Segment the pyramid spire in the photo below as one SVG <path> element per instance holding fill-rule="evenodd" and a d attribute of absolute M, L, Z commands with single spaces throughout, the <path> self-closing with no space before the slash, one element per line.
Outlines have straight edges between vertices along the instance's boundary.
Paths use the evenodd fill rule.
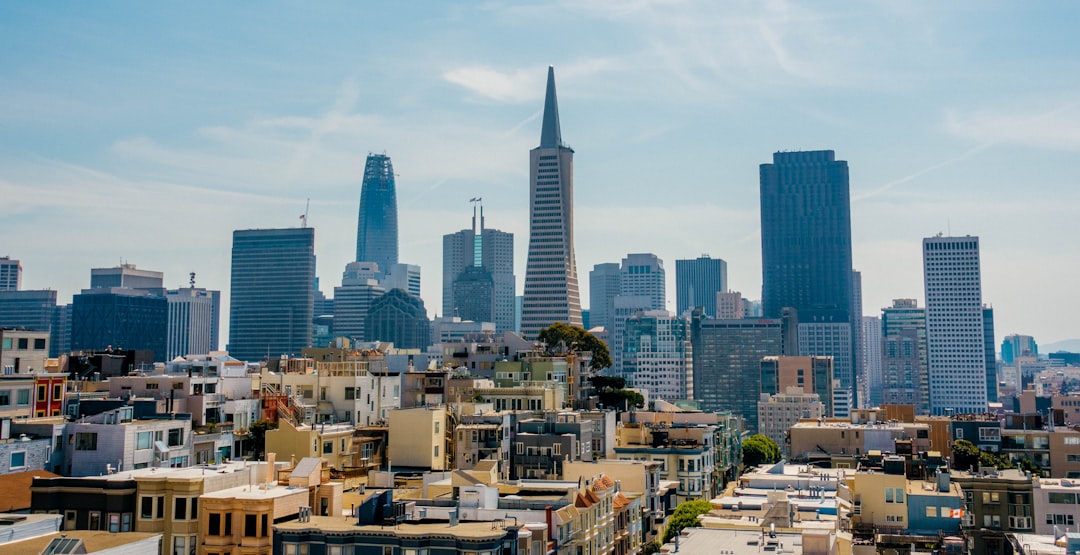
<path fill-rule="evenodd" d="M 549 66 L 545 102 L 543 115 L 542 130 L 540 148 L 554 148 L 563 146 L 559 121 L 553 66 Z"/>

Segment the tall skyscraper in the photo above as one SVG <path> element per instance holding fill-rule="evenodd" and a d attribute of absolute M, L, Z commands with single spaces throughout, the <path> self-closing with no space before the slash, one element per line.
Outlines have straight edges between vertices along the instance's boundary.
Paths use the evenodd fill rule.
<path fill-rule="evenodd" d="M 472 228 L 445 235 L 443 239 L 443 316 L 458 316 L 465 320 L 494 322 L 498 333 L 514 330 L 514 301 L 516 281 L 513 264 L 513 234 L 486 227 L 482 206 L 474 206 Z M 486 292 L 485 286 L 490 283 L 490 291 Z M 482 307 L 488 304 L 492 305 L 487 310 Z"/>
<path fill-rule="evenodd" d="M 952 413 L 981 413 L 987 411 L 987 367 L 978 237 L 945 237 L 939 236 L 923 239 L 924 282 L 925 286 L 929 392 L 931 414 L 942 415 Z"/>
<path fill-rule="evenodd" d="M 869 383 L 866 374 L 866 366 L 863 334 L 862 311 L 862 286 L 861 273 L 853 269 L 852 274 L 851 324 L 852 344 L 854 352 L 852 369 L 853 377 L 853 388 L 856 392 L 857 406 L 863 408 L 873 406 L 868 404 L 869 390 Z"/>
<path fill-rule="evenodd" d="M 846 161 L 836 161 L 834 151 L 778 152 L 773 155 L 773 163 L 760 165 L 760 187 L 764 317 L 778 319 L 786 306 L 798 311 L 800 356 L 834 356 L 834 370 L 841 389 L 850 393 L 855 386 L 854 366 L 854 302 L 848 169 Z"/>
<path fill-rule="evenodd" d="M 398 263 L 398 226 L 395 176 L 390 158 L 384 154 L 369 154 L 366 161 L 361 194 L 358 221 L 356 261 L 363 262 L 376 262 L 385 273 L 394 264 Z"/>
<path fill-rule="evenodd" d="M 747 431 L 756 431 L 758 414 L 757 407 L 761 390 L 761 362 L 764 357 L 783 355 L 783 344 L 782 323 L 780 319 L 752 319 L 730 320 L 705 319 L 695 316 L 691 323 L 694 383 L 694 397 L 700 401 L 701 409 L 707 411 L 729 410 L 745 418 Z"/>
<path fill-rule="evenodd" d="M 895 299 L 892 306 L 882 309 L 881 325 L 882 333 L 882 404 L 909 404 L 914 406 L 917 414 L 929 414 L 926 342 L 926 318 L 925 309 L 918 307 L 915 299 Z"/>
<path fill-rule="evenodd" d="M 238 359 L 254 361 L 283 354 L 299 354 L 303 348 L 311 345 L 315 278 L 314 228 L 301 228 L 241 230 L 234 231 L 232 252 L 229 353 Z"/>
<path fill-rule="evenodd" d="M 677 315 L 683 315 L 686 311 L 696 307 L 701 307 L 707 317 L 717 318 L 717 294 L 727 291 L 728 284 L 727 275 L 727 263 L 721 259 L 713 259 L 704 254 L 696 259 L 676 260 L 676 295 Z"/>
<path fill-rule="evenodd" d="M 220 292 L 200 288 L 191 287 L 169 290 L 165 293 L 168 304 L 167 349 L 167 360 L 190 354 L 207 354 L 218 349 L 218 335 L 220 312 Z"/>
<path fill-rule="evenodd" d="M 619 263 L 602 263 L 595 265 L 589 275 L 590 285 L 590 327 L 605 327 L 609 334 L 613 329 L 614 299 L 619 293 L 621 276 Z"/>
<path fill-rule="evenodd" d="M 0 257 L 0 291 L 17 291 L 21 289 L 22 269 L 21 261 L 12 259 L 8 256 Z"/>
<path fill-rule="evenodd" d="M 558 111 L 553 67 L 549 67 L 540 146 L 530 151 L 530 238 L 522 305 L 521 332 L 526 339 L 534 340 L 540 329 L 557 321 L 576 326 L 581 326 L 580 302 L 574 245 L 573 198 L 573 150 L 562 142 Z"/>
<path fill-rule="evenodd" d="M 625 321 L 625 338 L 623 348 L 624 369 L 622 374 L 626 381 L 627 386 L 648 391 L 650 399 L 681 400 L 694 398 L 692 352 L 688 322 L 668 311 L 650 310 L 638 314 Z"/>

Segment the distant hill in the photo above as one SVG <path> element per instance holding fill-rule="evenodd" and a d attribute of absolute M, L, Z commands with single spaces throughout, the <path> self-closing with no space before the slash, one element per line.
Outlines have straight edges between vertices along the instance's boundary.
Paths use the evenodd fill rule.
<path fill-rule="evenodd" d="M 1041 343 L 1038 347 L 1040 355 L 1046 355 L 1053 352 L 1064 351 L 1076 353 L 1080 353 L 1080 339 L 1069 339 L 1043 345 Z"/>

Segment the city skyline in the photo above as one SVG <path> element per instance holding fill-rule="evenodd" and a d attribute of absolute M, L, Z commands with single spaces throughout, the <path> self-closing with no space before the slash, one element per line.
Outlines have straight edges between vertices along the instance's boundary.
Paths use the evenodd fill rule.
<path fill-rule="evenodd" d="M 1079 269 L 1069 215 L 1079 200 L 1076 176 L 1076 46 L 1057 10 L 1001 4 L 802 7 L 780 3 L 726 10 L 689 4 L 685 14 L 644 3 L 631 6 L 471 6 L 431 9 L 387 8 L 397 40 L 380 31 L 350 40 L 322 7 L 294 15 L 295 25 L 331 27 L 302 52 L 287 54 L 271 43 L 291 18 L 267 15 L 266 29 L 245 31 L 258 48 L 237 54 L 251 70 L 233 75 L 235 59 L 212 60 L 215 29 L 162 28 L 194 17 L 163 7 L 138 7 L 117 18 L 107 9 L 4 6 L 3 60 L 12 78 L 3 88 L 0 191 L 5 199 L 0 233 L 12 240 L 2 254 L 23 261 L 23 289 L 54 288 L 64 304 L 85 285 L 85 269 L 127 262 L 165 272 L 167 288 L 183 287 L 193 270 L 198 286 L 228 292 L 229 241 L 232 230 L 294 226 L 311 197 L 310 226 L 317 228 L 318 275 L 327 294 L 353 253 L 351 242 L 366 152 L 385 152 L 397 162 L 402 258 L 424 267 L 423 299 L 428 307 L 440 306 L 440 237 L 457 230 L 469 197 L 483 196 L 498 229 L 527 236 L 527 150 L 535 145 L 544 67 L 553 63 L 559 72 L 563 119 L 574 129 L 577 272 L 631 252 L 650 252 L 669 262 L 706 253 L 729 262 L 730 287 L 751 299 L 761 299 L 756 169 L 778 150 L 831 149 L 851 168 L 853 267 L 863 272 L 863 314 L 875 315 L 894 298 L 923 298 L 920 240 L 937 232 L 981 237 L 984 297 L 994 304 L 997 335 L 1026 334 L 1045 344 L 1080 336 L 1070 316 L 1080 305 L 1066 277 Z M 529 25 L 537 18 L 586 32 L 557 49 L 524 46 L 492 54 L 490 44 L 537 39 Z M 440 31 L 432 40 L 458 39 L 438 53 L 406 45 L 425 30 L 463 19 L 464 31 Z M 220 21 L 229 27 L 250 13 L 240 7 L 221 7 Z M 515 249 L 518 292 L 522 292 L 526 244 Z M 131 42 L 113 43 L 108 37 L 139 27 Z M 730 30 L 730 38 L 710 37 L 715 26 Z M 388 52 L 357 62 L 357 52 Z M 122 207 L 125 217 L 101 217 Z"/>

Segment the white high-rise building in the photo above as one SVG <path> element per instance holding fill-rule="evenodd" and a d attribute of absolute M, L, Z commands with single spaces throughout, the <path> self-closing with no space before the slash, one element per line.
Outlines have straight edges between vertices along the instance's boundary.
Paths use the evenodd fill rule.
<path fill-rule="evenodd" d="M 165 291 L 168 303 L 167 348 L 167 361 L 188 355 L 203 355 L 218 350 L 218 333 L 220 314 L 220 292 L 191 287 Z"/>
<path fill-rule="evenodd" d="M 651 310 L 641 312 L 625 321 L 623 349 L 623 376 L 628 387 L 648 391 L 648 399 L 679 400 L 693 399 L 692 352 L 689 323 L 668 311 Z"/>
<path fill-rule="evenodd" d="M 946 415 L 952 413 L 981 413 L 987 411 L 986 360 L 979 246 L 979 237 L 945 237 L 938 236 L 923 239 L 924 280 L 926 300 L 926 327 L 930 412 L 934 415 Z"/>
<path fill-rule="evenodd" d="M 619 295 L 649 297 L 651 310 L 665 310 L 666 294 L 666 278 L 662 260 L 654 254 L 648 253 L 639 253 L 637 254 L 628 254 L 622 261 L 620 269 L 620 276 Z"/>
<path fill-rule="evenodd" d="M 573 197 L 573 150 L 564 144 L 561 137 L 553 68 L 549 67 L 540 145 L 530 151 L 530 232 L 521 312 L 520 335 L 529 340 L 535 339 L 540 329 L 559 321 L 574 326 L 582 326 L 581 311 L 574 242 Z"/>

